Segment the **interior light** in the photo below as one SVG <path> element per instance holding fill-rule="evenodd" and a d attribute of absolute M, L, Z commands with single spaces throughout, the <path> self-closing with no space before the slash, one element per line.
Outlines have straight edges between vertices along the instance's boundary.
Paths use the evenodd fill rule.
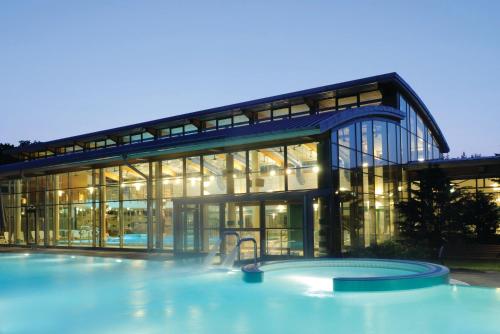
<path fill-rule="evenodd" d="M 288 175 L 292 174 L 292 170 L 289 168 L 286 169 L 286 174 Z"/>
<path fill-rule="evenodd" d="M 91 186 L 87 188 L 87 189 L 89 193 L 89 194 L 93 194 L 94 190 L 94 187 Z"/>
<path fill-rule="evenodd" d="M 62 196 L 64 193 L 64 191 L 62 190 L 58 190 L 58 196 Z"/>
<path fill-rule="evenodd" d="M 286 208 L 285 207 L 284 205 L 278 205 L 277 208 L 278 212 L 282 213 L 283 212 L 284 212 Z"/>
<path fill-rule="evenodd" d="M 400 193 L 402 191 L 402 187 L 401 186 L 397 186 L 399 187 L 397 188 Z"/>
<path fill-rule="evenodd" d="M 382 207 L 382 205 L 379 201 L 375 201 L 375 208 L 378 209 Z"/>
<path fill-rule="evenodd" d="M 275 176 L 276 175 L 276 171 L 274 170 L 275 169 L 271 170 L 269 174 L 271 175 L 269 176 Z"/>
<path fill-rule="evenodd" d="M 233 178 L 236 179 L 237 178 L 237 174 L 233 174 Z"/>
<path fill-rule="evenodd" d="M 319 203 L 314 203 L 313 205 L 314 211 L 318 211 L 319 207 Z"/>
<path fill-rule="evenodd" d="M 422 158 L 419 158 L 418 161 L 420 162 L 422 162 L 426 159 Z"/>
<path fill-rule="evenodd" d="M 454 193 L 455 191 L 454 187 L 453 189 L 452 187 L 450 190 L 450 193 Z"/>
<path fill-rule="evenodd" d="M 210 185 L 210 181 L 204 181 L 203 184 L 204 187 L 208 187 Z"/>
<path fill-rule="evenodd" d="M 175 184 L 180 184 L 181 183 L 181 179 L 177 178 L 175 181 Z"/>
<path fill-rule="evenodd" d="M 169 184 L 169 180 L 168 179 L 164 179 L 163 182 L 164 185 L 168 185 Z"/>
<path fill-rule="evenodd" d="M 317 165 L 313 166 L 312 171 L 315 173 L 319 173 L 320 169 L 319 166 L 315 166 Z"/>
<path fill-rule="evenodd" d="M 137 191 L 139 191 L 141 189 L 142 185 L 141 183 L 137 182 L 138 183 L 134 183 L 134 186 Z"/>
<path fill-rule="evenodd" d="M 210 175 L 209 179 L 210 181 L 214 181 L 215 180 L 215 176 L 214 175 Z"/>
<path fill-rule="evenodd" d="M 366 167 L 365 168 L 369 166 L 370 165 L 366 162 L 364 162 L 363 164 L 362 162 L 362 167 Z"/>

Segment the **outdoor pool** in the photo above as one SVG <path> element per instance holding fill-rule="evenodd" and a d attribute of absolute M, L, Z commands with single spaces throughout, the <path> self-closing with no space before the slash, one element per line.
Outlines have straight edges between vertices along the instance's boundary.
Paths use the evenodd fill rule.
<path fill-rule="evenodd" d="M 405 276 L 414 269 L 354 266 L 311 265 L 310 261 L 263 265 L 264 283 L 252 284 L 243 282 L 241 271 L 205 270 L 196 261 L 151 261 L 64 255 L 18 254 L 0 254 L 0 333 L 500 333 L 500 289 L 492 289 L 441 284 L 423 288 L 372 292 L 338 292 L 333 289 L 332 277 Z"/>

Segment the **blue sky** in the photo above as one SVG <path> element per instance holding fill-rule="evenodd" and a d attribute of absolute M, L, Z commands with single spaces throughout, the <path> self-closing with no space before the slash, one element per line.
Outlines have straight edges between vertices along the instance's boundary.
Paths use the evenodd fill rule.
<path fill-rule="evenodd" d="M 487 155 L 500 152 L 499 108 L 500 86 L 500 1 L 198 1 L 129 1 L 125 0 L 45 1 L 21 1 L 7 0 L 0 3 L 0 142 L 16 142 L 22 139 L 49 140 L 287 92 L 389 72 L 396 71 L 414 88 L 428 106 L 444 133 L 451 147 L 451 156 L 476 153 Z"/>

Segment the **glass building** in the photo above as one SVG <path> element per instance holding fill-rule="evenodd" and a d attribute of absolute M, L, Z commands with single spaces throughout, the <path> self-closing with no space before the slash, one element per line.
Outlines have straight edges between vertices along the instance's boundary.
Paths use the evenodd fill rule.
<path fill-rule="evenodd" d="M 424 104 L 407 83 L 396 72 L 362 79 L 180 115 L 143 123 L 25 146 L 9 152 L 21 161 L 0 167 L 1 212 L 0 227 L 5 245 L 37 245 L 41 247 L 61 247 L 103 249 L 111 248 L 164 251 L 179 254 L 207 252 L 226 231 L 234 231 L 257 240 L 259 257 L 307 257 L 337 255 L 351 247 L 368 246 L 395 237 L 396 204 L 406 197 L 406 166 L 412 163 L 440 159 L 449 148 L 438 126 Z M 233 247 L 235 240 L 227 237 L 222 249 Z M 242 248 L 242 257 L 250 257 L 252 249 Z"/>

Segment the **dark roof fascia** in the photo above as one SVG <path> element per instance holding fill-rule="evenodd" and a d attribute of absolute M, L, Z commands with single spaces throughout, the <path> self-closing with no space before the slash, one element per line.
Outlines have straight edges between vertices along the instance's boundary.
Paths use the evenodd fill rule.
<path fill-rule="evenodd" d="M 405 165 L 405 169 L 410 170 L 420 170 L 428 168 L 433 166 L 437 167 L 450 168 L 455 167 L 478 166 L 500 165 L 500 156 L 490 156 L 488 157 L 469 158 L 445 159 L 439 159 L 431 160 L 420 162 L 411 162 Z"/>
<path fill-rule="evenodd" d="M 46 147 L 64 145 L 79 141 L 93 140 L 97 138 L 102 138 L 123 132 L 132 131 L 136 129 L 142 129 L 155 126 L 159 124 L 197 118 L 222 112 L 253 107 L 281 100 L 305 97 L 330 91 L 368 84 L 375 82 L 387 82 L 400 77 L 394 72 L 340 83 L 332 84 L 304 90 L 257 99 L 244 102 L 207 109 L 190 113 L 177 115 L 145 122 L 138 123 L 131 125 L 118 127 L 110 129 L 48 141 L 11 149 L 6 153 L 31 152 L 48 148 Z"/>
<path fill-rule="evenodd" d="M 406 116 L 395 108 L 384 106 L 366 106 L 364 107 L 354 108 L 332 113 L 327 113 L 252 125 L 190 135 L 145 142 L 92 151 L 85 151 L 70 154 L 8 164 L 0 166 L 0 175 L 15 172 L 18 176 L 24 171 L 47 168 L 60 165 L 79 163 L 98 164 L 120 159 L 122 157 L 148 151 L 160 151 L 165 152 L 169 149 L 179 146 L 192 145 L 212 141 L 242 137 L 251 137 L 282 133 L 287 133 L 311 129 L 318 129 L 318 134 L 322 133 L 352 121 L 368 118 L 378 117 L 398 121 Z"/>
<path fill-rule="evenodd" d="M 25 161 L 2 165 L 0 167 L 0 175 L 10 172 L 15 171 L 19 174 L 23 171 L 78 162 L 92 162 L 97 163 L 106 161 L 112 158 L 119 158 L 122 156 L 135 154 L 140 152 L 149 151 L 165 150 L 172 147 L 201 143 L 229 138 L 259 135 L 296 131 L 319 128 L 319 122 L 331 116 L 330 114 L 321 114 L 285 120 L 263 123 L 242 127 L 230 128 L 217 131 L 205 132 L 191 135 L 160 139 L 146 142 L 115 147 L 92 151 L 86 151 L 40 159 Z"/>

